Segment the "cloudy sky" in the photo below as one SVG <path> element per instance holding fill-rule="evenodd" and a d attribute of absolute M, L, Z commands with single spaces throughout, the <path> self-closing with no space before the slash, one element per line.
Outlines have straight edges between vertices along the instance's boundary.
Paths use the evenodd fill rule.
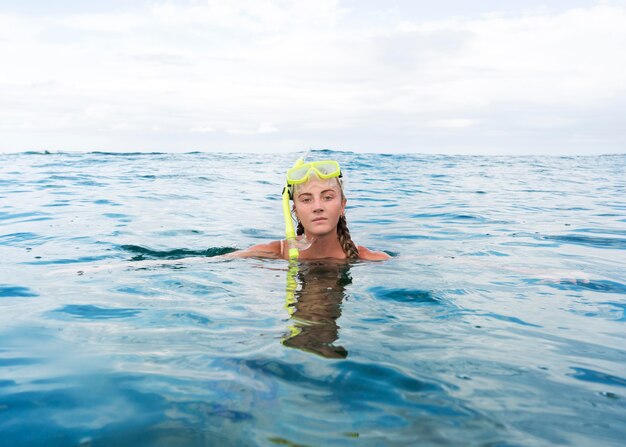
<path fill-rule="evenodd" d="M 0 151 L 47 150 L 291 152 L 315 147 L 364 152 L 494 154 L 591 154 L 626 152 L 626 1 L 551 0 L 439 0 L 172 0 L 87 2 L 83 0 L 0 0 Z"/>

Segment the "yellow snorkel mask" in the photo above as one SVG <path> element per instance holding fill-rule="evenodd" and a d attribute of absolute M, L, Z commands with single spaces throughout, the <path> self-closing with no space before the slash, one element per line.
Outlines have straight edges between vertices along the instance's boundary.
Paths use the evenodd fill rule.
<path fill-rule="evenodd" d="M 296 260 L 299 256 L 299 251 L 290 208 L 289 203 L 290 198 L 293 199 L 293 186 L 304 183 L 308 180 L 312 173 L 321 179 L 340 178 L 342 175 L 338 162 L 333 160 L 324 160 L 305 163 L 303 159 L 299 158 L 291 169 L 287 171 L 286 185 L 283 190 L 282 197 L 283 210 L 285 225 L 285 229 L 288 251 L 289 260 Z"/>

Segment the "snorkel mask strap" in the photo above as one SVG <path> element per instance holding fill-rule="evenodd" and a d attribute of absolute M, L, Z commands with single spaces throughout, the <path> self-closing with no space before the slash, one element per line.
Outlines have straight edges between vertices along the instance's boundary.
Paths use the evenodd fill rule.
<path fill-rule="evenodd" d="M 299 251 L 296 242 L 296 235 L 291 214 L 289 205 L 290 195 L 290 185 L 286 184 L 283 190 L 282 197 L 283 210 L 285 226 L 285 231 L 288 250 L 288 256 L 290 260 L 297 260 L 299 257 Z M 298 167 L 304 163 L 303 159 L 299 158 L 294 165 L 294 167 Z"/>

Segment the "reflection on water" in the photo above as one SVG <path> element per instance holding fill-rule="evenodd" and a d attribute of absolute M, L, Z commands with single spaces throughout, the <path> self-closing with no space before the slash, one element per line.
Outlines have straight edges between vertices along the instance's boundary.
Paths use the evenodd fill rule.
<path fill-rule="evenodd" d="M 341 315 L 341 307 L 345 294 L 346 286 L 352 283 L 352 279 L 350 275 L 350 265 L 346 263 L 323 261 L 325 262 L 290 263 L 287 275 L 287 307 L 291 316 L 290 322 L 289 333 L 282 341 L 285 346 L 296 348 L 328 358 L 346 358 L 349 352 L 342 346 L 333 345 L 339 335 L 339 326 L 337 321 Z"/>

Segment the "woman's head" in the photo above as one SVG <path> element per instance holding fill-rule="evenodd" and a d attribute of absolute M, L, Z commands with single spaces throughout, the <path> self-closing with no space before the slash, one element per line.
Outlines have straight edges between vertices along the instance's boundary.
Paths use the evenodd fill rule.
<path fill-rule="evenodd" d="M 345 207 L 347 201 L 344 194 L 339 165 L 336 161 L 324 161 L 297 164 L 288 173 L 288 184 L 291 184 L 291 196 L 293 200 L 293 211 L 298 222 L 297 235 L 305 234 L 310 237 L 322 236 L 330 234 L 336 234 L 344 252 L 349 259 L 358 259 L 358 249 L 351 239 L 345 217 Z"/>
<path fill-rule="evenodd" d="M 299 223 L 308 236 L 322 236 L 335 231 L 337 227 L 340 217 L 344 215 L 346 202 L 341 185 L 337 178 L 321 179 L 314 175 L 310 175 L 306 182 L 300 184 L 294 185 L 293 194 L 293 210 Z"/>

